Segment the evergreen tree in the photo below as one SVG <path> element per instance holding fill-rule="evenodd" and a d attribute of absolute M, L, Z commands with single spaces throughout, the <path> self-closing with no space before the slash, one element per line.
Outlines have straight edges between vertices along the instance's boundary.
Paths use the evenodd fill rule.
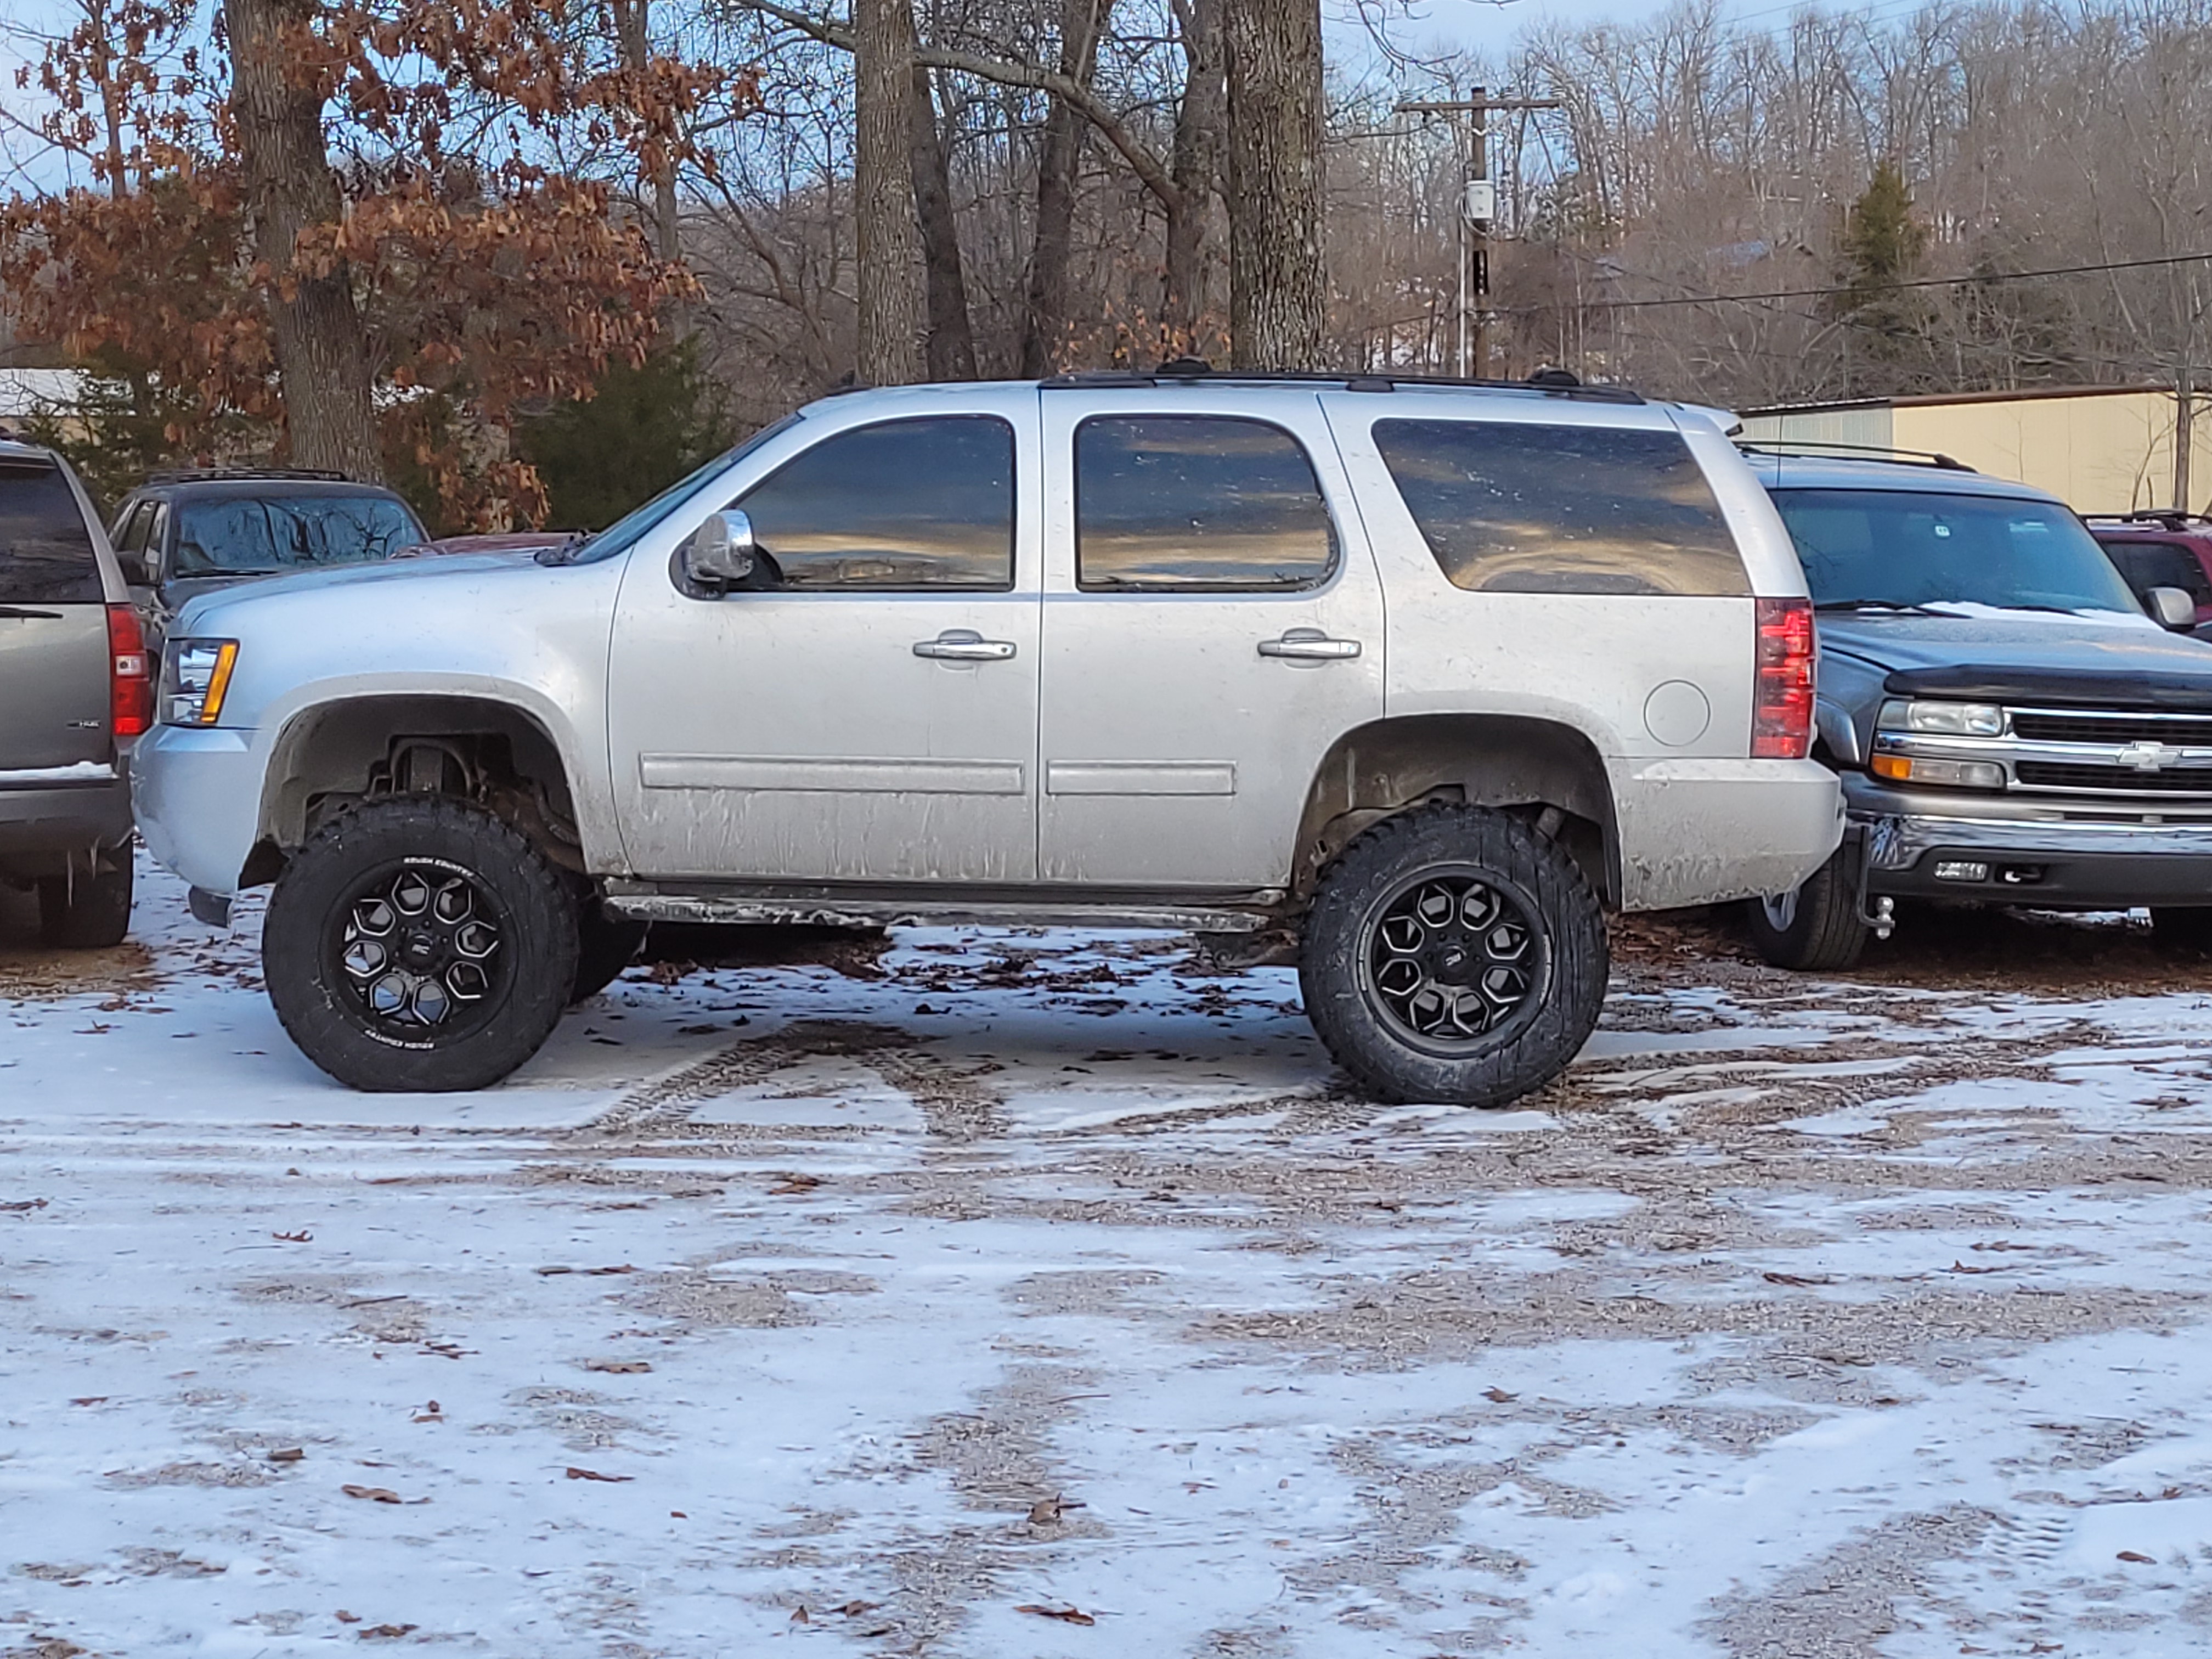
<path fill-rule="evenodd" d="M 650 356 L 642 366 L 616 365 L 601 378 L 591 398 L 565 403 L 522 425 L 518 433 L 519 453 L 536 469 L 547 494 L 547 525 L 563 529 L 598 529 L 611 522 L 730 446 L 736 436 L 725 389 L 701 369 L 692 339 Z"/>

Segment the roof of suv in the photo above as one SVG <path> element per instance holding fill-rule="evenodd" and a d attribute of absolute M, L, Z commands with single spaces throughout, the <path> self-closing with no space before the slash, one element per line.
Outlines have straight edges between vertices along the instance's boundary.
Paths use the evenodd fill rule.
<path fill-rule="evenodd" d="M 1926 463 L 1855 457 L 1775 453 L 1754 441 L 1744 446 L 1747 459 L 1767 488 L 1815 488 L 1832 489 L 1893 490 L 2008 497 L 2056 502 L 2057 497 L 2034 486 L 1966 469 Z"/>
<path fill-rule="evenodd" d="M 210 473 L 204 474 L 156 475 L 132 492 L 133 495 L 185 494 L 210 497 L 308 495 L 321 497 L 352 495 L 395 499 L 398 493 L 384 486 L 338 478 L 289 474 Z"/>

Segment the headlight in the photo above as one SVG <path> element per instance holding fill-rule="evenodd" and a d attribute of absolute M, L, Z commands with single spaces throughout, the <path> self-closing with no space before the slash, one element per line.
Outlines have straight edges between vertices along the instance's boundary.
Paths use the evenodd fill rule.
<path fill-rule="evenodd" d="M 164 660 L 162 709 L 166 723 L 180 726 L 213 726 L 218 722 L 240 647 L 235 641 L 172 639 L 167 644 Z"/>
<path fill-rule="evenodd" d="M 1882 703 L 1877 722 L 1882 731 L 1943 735 L 1998 737 L 2005 732 L 2005 713 L 2002 707 L 1976 703 L 1892 700 Z"/>

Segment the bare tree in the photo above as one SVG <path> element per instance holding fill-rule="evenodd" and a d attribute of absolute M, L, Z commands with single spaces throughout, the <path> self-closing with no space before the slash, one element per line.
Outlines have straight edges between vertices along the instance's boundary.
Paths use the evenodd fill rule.
<path fill-rule="evenodd" d="M 1320 0 L 1228 0 L 1229 203 L 1231 283 L 1231 354 L 1237 368 L 1322 368 L 1327 320 L 1327 286 L 1322 241 L 1322 59 Z"/>
<path fill-rule="evenodd" d="M 855 82 L 854 208 L 856 222 L 858 316 L 857 373 L 862 382 L 878 385 L 907 384 L 921 379 L 922 326 L 917 276 L 918 240 L 913 182 L 915 35 L 910 0 L 854 0 Z"/>

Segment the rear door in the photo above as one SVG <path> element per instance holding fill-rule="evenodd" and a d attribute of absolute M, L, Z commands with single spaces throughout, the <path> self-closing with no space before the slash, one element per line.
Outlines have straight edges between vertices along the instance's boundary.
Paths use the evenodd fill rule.
<path fill-rule="evenodd" d="M 103 580 L 89 526 L 66 477 L 49 461 L 0 457 L 0 787 L 27 781 L 19 775 L 111 760 L 108 645 Z"/>

